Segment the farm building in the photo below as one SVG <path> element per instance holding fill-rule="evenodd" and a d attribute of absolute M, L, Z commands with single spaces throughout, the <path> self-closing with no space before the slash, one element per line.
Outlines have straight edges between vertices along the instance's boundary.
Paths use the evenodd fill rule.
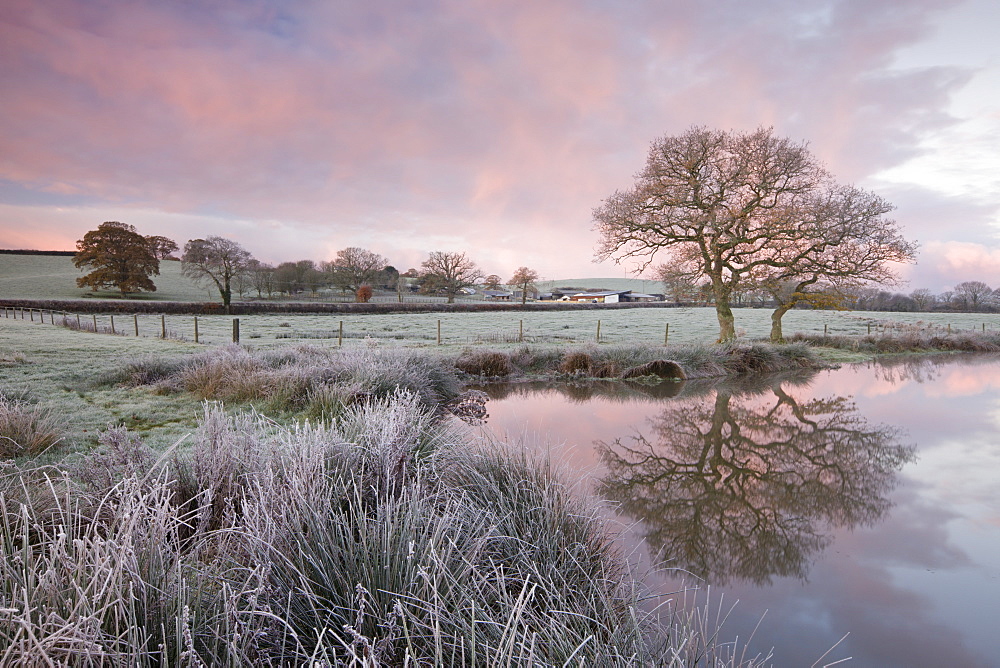
<path fill-rule="evenodd" d="M 569 296 L 569 301 L 580 302 L 605 303 L 634 302 L 649 302 L 662 300 L 656 295 L 651 295 L 639 293 L 634 293 L 630 290 L 618 291 L 609 291 L 593 291 L 577 293 Z"/>

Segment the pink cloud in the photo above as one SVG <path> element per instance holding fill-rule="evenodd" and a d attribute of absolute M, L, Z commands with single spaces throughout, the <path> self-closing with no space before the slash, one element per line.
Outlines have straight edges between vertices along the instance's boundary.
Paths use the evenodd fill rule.
<path fill-rule="evenodd" d="M 31 194 L 39 207 L 49 192 L 81 197 L 88 203 L 164 211 L 165 234 L 182 235 L 177 214 L 211 224 L 211 233 L 249 235 L 241 241 L 302 256 L 347 245 L 385 246 L 406 258 L 426 256 L 426 241 L 440 239 L 489 263 L 515 263 L 493 269 L 507 274 L 526 256 L 548 275 L 618 272 L 589 266 L 595 240 L 590 228 L 590 210 L 640 169 L 650 139 L 697 124 L 742 128 L 772 123 L 780 133 L 812 141 L 813 149 L 845 180 L 861 179 L 920 150 L 918 139 L 951 121 L 943 109 L 965 75 L 952 70 L 889 71 L 894 52 L 923 38 L 948 0 L 923 0 L 903 8 L 892 2 L 829 6 L 824 0 L 784 6 L 641 3 L 620 6 L 582 5 L 564 0 L 543 3 L 439 2 L 428 5 L 369 6 L 328 3 L 283 5 L 139 3 L 111 7 L 73 0 L 40 4 L 17 0 L 0 9 L 0 65 L 5 71 L 4 124 L 0 131 L 0 181 Z M 79 219 L 66 235 L 77 238 L 99 221 Z M 0 245 L 10 245 L 5 222 L 0 220 Z M 559 253 L 531 245 L 533 241 L 558 244 Z M 277 228 L 289 237 L 268 240 Z"/>

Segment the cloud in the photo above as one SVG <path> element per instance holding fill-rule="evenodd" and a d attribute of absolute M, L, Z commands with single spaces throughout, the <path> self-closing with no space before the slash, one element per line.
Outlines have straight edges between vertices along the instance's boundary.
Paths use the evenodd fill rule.
<path fill-rule="evenodd" d="M 549 276 L 618 272 L 589 266 L 596 238 L 590 228 L 590 210 L 617 188 L 628 186 L 652 138 L 697 124 L 739 129 L 773 124 L 778 133 L 809 140 L 813 149 L 842 180 L 858 181 L 929 152 L 928 139 L 955 125 L 948 102 L 968 81 L 969 71 L 954 67 L 893 68 L 894 54 L 926 38 L 951 1 L 836 3 L 829 0 L 707 3 L 496 2 L 445 0 L 415 4 L 222 2 L 206 4 L 141 2 L 125 4 L 59 0 L 43 4 L 14 0 L 0 9 L 0 65 L 5 73 L 4 124 L 0 131 L 0 178 L 32 196 L 34 207 L 76 196 L 83 204 L 163 212 L 163 228 L 151 232 L 177 236 L 203 218 L 244 221 L 241 242 L 289 253 L 287 260 L 349 245 L 369 246 L 401 265 L 426 255 L 431 239 L 469 253 L 501 275 L 529 262 Z M 65 236 L 78 238 L 105 216 L 64 222 Z M 0 220 L 0 246 L 14 243 L 9 221 Z"/>

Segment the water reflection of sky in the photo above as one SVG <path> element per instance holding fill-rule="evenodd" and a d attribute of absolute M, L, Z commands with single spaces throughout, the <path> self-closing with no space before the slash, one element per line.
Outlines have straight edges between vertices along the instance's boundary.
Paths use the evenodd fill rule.
<path fill-rule="evenodd" d="M 730 636 L 747 637 L 767 610 L 753 649 L 765 651 L 774 643 L 777 665 L 809 665 L 848 631 L 850 636 L 826 658 L 830 661 L 850 656 L 854 666 L 995 666 L 1000 648 L 993 612 L 1000 597 L 1000 493 L 994 479 L 1000 468 L 1000 359 L 952 357 L 934 360 L 924 358 L 888 365 L 860 365 L 822 372 L 803 381 L 778 384 L 799 402 L 821 397 L 852 396 L 858 413 L 869 423 L 904 427 L 904 441 L 917 447 L 915 461 L 904 464 L 887 496 L 893 507 L 872 525 L 828 529 L 831 543 L 811 555 L 806 578 L 775 576 L 768 587 L 737 580 L 722 587 L 727 601 L 741 601 L 724 626 Z M 489 426 L 495 433 L 510 433 L 529 443 L 549 443 L 554 455 L 597 482 L 604 472 L 595 442 L 607 443 L 649 430 L 649 420 L 686 397 L 655 399 L 640 395 L 593 398 L 583 402 L 549 391 L 516 393 L 489 403 Z M 693 388 L 703 403 L 719 397 L 719 389 Z M 765 401 L 770 396 L 765 390 L 759 399 L 744 399 L 734 390 L 734 401 Z"/>

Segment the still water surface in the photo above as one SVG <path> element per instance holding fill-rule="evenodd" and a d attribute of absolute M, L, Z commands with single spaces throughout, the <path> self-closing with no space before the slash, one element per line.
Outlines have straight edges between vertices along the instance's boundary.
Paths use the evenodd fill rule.
<path fill-rule="evenodd" d="M 483 387 L 491 395 L 487 430 L 545 450 L 613 504 L 637 555 L 660 555 L 676 570 L 657 579 L 666 592 L 694 582 L 710 586 L 714 603 L 740 601 L 725 623 L 723 637 L 747 638 L 759 623 L 751 653 L 774 651 L 774 665 L 811 665 L 844 635 L 849 634 L 823 662 L 852 657 L 851 666 L 1000 666 L 1000 359 L 953 356 L 847 366 L 835 370 L 759 378 L 740 383 L 694 381 L 656 386 L 584 385 L 578 387 L 529 385 Z"/>

